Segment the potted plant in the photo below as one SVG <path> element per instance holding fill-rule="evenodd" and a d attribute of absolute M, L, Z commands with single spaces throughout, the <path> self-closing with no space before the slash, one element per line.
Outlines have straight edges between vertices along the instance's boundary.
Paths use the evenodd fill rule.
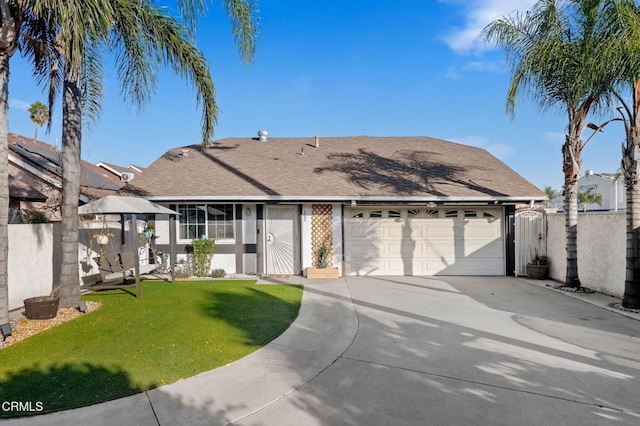
<path fill-rule="evenodd" d="M 143 232 L 144 236 L 147 240 L 151 238 L 155 233 L 155 228 L 152 226 L 148 225 L 144 228 Z"/>
<path fill-rule="evenodd" d="M 91 257 L 94 252 L 93 247 L 94 241 L 98 243 L 98 249 L 96 252 L 99 258 L 106 258 L 106 251 L 105 247 L 115 235 L 111 232 L 103 230 L 93 234 L 86 249 L 86 253 L 83 260 L 90 261 Z"/>
<path fill-rule="evenodd" d="M 41 296 L 29 298 L 23 300 L 25 311 L 25 316 L 29 319 L 50 319 L 56 317 L 59 305 L 59 298 L 55 291 L 46 296 Z"/>
<path fill-rule="evenodd" d="M 330 260 L 331 248 L 330 244 L 325 241 L 320 245 L 316 251 L 316 258 L 315 267 L 310 267 L 306 268 L 306 275 L 308 279 L 329 278 L 339 278 L 338 268 L 334 267 L 330 267 Z"/>
<path fill-rule="evenodd" d="M 527 263 L 527 268 L 529 277 L 536 279 L 546 279 L 548 276 L 549 266 L 549 262 L 547 256 L 539 255 L 536 253 L 531 262 Z"/>

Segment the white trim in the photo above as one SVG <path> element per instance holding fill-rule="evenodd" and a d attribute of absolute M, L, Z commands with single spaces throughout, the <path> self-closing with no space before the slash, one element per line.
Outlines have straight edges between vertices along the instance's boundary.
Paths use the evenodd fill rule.
<path fill-rule="evenodd" d="M 119 171 L 100 161 L 101 162 L 96 163 L 96 166 L 99 167 L 103 168 L 112 173 L 120 177 L 122 176 L 122 172 Z"/>
<path fill-rule="evenodd" d="M 258 196 L 150 196 L 145 198 L 152 201 L 172 203 L 189 202 L 214 202 L 233 201 L 239 203 L 248 201 L 255 202 L 283 201 L 292 202 L 338 202 L 338 203 L 355 201 L 366 202 L 394 202 L 407 203 L 412 202 L 423 203 L 428 202 L 451 203 L 463 203 L 467 202 L 474 203 L 523 202 L 529 203 L 531 201 L 547 201 L 547 196 L 531 197 L 522 196 L 514 197 L 505 196 L 493 197 L 446 197 L 442 196 L 436 197 L 402 196 L 270 196 L 266 195 Z"/>

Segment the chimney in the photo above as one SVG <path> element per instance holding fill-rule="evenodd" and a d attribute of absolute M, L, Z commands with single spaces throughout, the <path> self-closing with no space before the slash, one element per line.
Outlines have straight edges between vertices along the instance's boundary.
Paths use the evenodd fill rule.
<path fill-rule="evenodd" d="M 258 131 L 258 137 L 260 142 L 266 142 L 268 137 L 268 132 L 265 130 L 262 130 Z"/>
<path fill-rule="evenodd" d="M 320 146 L 320 138 L 317 134 L 315 137 L 315 147 L 317 150 Z"/>

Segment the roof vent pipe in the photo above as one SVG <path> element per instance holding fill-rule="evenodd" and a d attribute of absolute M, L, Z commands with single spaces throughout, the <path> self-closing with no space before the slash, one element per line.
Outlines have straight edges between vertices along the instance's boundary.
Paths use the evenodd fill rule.
<path fill-rule="evenodd" d="M 594 174 L 593 170 L 586 170 L 585 176 L 590 177 L 588 176 L 593 176 Z"/>
<path fill-rule="evenodd" d="M 268 132 L 264 130 L 260 130 L 259 132 L 258 130 L 258 137 L 260 142 L 267 142 Z"/>
<path fill-rule="evenodd" d="M 320 146 L 320 138 L 317 134 L 315 137 L 315 147 L 317 150 Z"/>

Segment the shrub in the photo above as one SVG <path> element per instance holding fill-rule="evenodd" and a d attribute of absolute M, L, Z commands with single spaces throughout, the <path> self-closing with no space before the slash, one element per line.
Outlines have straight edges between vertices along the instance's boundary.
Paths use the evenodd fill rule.
<path fill-rule="evenodd" d="M 215 243 L 215 239 L 208 239 L 196 239 L 192 240 L 193 254 L 192 263 L 194 275 L 200 277 L 207 277 L 209 273 L 211 262 L 213 258 Z"/>
<path fill-rule="evenodd" d="M 25 214 L 25 219 L 28 224 L 48 223 L 50 222 L 48 218 L 43 212 L 37 211 L 27 211 Z"/>
<path fill-rule="evenodd" d="M 211 275 L 212 278 L 223 278 L 226 276 L 226 272 L 224 269 L 218 268 L 220 269 L 216 269 L 212 270 Z"/>

